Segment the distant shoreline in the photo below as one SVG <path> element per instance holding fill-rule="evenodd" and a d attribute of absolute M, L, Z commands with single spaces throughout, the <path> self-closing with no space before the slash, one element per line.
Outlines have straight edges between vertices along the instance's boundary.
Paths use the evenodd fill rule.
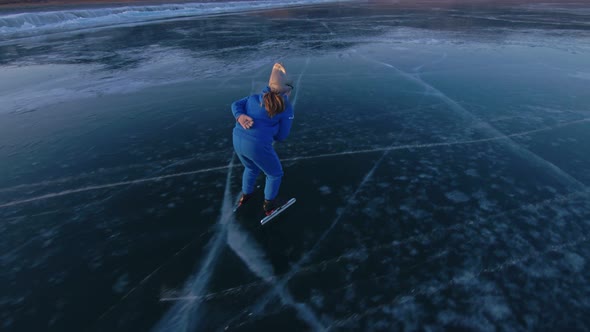
<path fill-rule="evenodd" d="M 177 4 L 191 2 L 213 2 L 215 1 L 191 0 L 160 1 L 154 0 L 75 0 L 77 1 L 61 0 L 25 1 L 9 0 L 0 0 L 0 10 L 36 9 L 41 8 L 56 8 L 80 6 L 96 7 L 113 6 L 136 5 L 160 5 L 168 3 L 171 4 Z"/>
<path fill-rule="evenodd" d="M 251 0 L 174 0 L 170 1 L 154 0 L 23 0 L 0 0 L 0 11 L 43 10 L 50 10 L 67 8 L 125 6 L 150 5 L 181 4 L 184 3 L 209 2 L 242 1 L 253 1 Z M 546 3 L 548 0 L 400 0 L 393 3 L 400 5 L 408 5 L 414 7 L 419 7 L 433 5 L 443 7 L 461 5 L 490 5 L 513 4 L 523 4 Z M 366 2 L 377 4 L 383 3 L 384 5 L 391 2 L 387 0 L 366 0 Z M 587 0 L 569 0 L 567 4 L 576 3 L 586 3 Z"/>

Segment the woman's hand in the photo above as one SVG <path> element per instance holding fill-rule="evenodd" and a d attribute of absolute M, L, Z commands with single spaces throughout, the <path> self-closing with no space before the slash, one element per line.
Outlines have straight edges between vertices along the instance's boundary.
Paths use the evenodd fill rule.
<path fill-rule="evenodd" d="M 247 115 L 243 114 L 241 114 L 237 119 L 237 120 L 244 129 L 249 129 L 253 126 L 254 122 L 252 118 Z"/>

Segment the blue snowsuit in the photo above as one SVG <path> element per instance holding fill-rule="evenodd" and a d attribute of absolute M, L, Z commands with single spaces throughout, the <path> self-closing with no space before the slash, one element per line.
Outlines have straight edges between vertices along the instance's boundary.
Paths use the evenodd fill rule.
<path fill-rule="evenodd" d="M 243 193 L 248 194 L 253 192 L 257 176 L 263 171 L 266 176 L 264 195 L 266 200 L 271 200 L 277 197 L 283 174 L 281 163 L 272 145 L 273 141 L 283 141 L 289 134 L 294 116 L 293 108 L 286 95 L 282 95 L 285 101 L 285 111 L 270 118 L 264 106 L 263 94 L 271 90 L 267 86 L 261 93 L 249 96 L 234 102 L 231 107 L 235 119 L 244 114 L 250 116 L 255 124 L 249 129 L 244 129 L 236 120 L 236 125 L 233 131 L 233 143 L 235 151 L 245 168 L 243 175 L 242 186 Z"/>

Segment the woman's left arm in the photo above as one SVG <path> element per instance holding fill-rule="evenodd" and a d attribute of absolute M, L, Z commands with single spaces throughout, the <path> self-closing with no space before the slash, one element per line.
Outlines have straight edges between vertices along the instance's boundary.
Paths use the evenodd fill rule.
<path fill-rule="evenodd" d="M 292 124 L 294 117 L 294 112 L 292 107 L 290 103 L 287 106 L 287 108 L 284 113 L 284 116 L 280 119 L 279 124 L 279 129 L 277 134 L 275 135 L 274 140 L 279 142 L 285 140 L 288 136 L 290 132 Z"/>

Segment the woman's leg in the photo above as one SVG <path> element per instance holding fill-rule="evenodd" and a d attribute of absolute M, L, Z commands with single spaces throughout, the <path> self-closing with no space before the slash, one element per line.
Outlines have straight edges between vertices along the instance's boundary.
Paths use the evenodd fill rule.
<path fill-rule="evenodd" d="M 259 167 L 264 172 L 266 176 L 265 189 L 264 191 L 266 200 L 272 200 L 276 198 L 278 194 L 282 179 L 283 174 L 283 169 L 277 154 L 270 145 L 264 152 L 261 158 L 256 160 Z"/>
<path fill-rule="evenodd" d="M 242 190 L 243 194 L 250 194 L 254 191 L 256 179 L 260 173 L 260 169 L 251 159 L 247 157 L 244 153 L 248 154 L 248 148 L 244 152 L 244 147 L 240 138 L 234 136 L 233 140 L 234 146 L 235 151 L 238 157 L 245 168 L 242 178 Z"/>
<path fill-rule="evenodd" d="M 250 160 L 248 158 L 238 154 L 238 156 L 245 167 L 242 178 L 242 192 L 245 194 L 250 194 L 254 191 L 255 187 L 255 183 L 257 178 L 260 173 L 260 169 Z"/>
<path fill-rule="evenodd" d="M 279 159 L 271 144 L 262 145 L 254 140 L 242 139 L 238 138 L 234 138 L 234 146 L 237 146 L 236 151 L 246 169 L 244 173 L 244 179 L 243 183 L 244 189 L 250 189 L 250 187 L 246 187 L 246 183 L 249 183 L 247 179 L 251 179 L 252 175 L 247 174 L 248 169 L 258 171 L 262 170 L 266 176 L 265 190 L 264 191 L 266 200 L 271 200 L 275 199 L 278 193 L 283 174 L 283 170 Z M 254 188 L 255 178 L 252 183 L 252 191 Z M 243 191 L 247 194 L 250 192 Z"/>

